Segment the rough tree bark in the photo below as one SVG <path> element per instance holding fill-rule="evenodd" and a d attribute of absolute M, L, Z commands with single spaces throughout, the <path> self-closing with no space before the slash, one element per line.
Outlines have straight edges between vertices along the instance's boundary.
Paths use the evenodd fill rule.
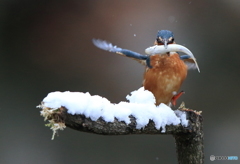
<path fill-rule="evenodd" d="M 101 118 L 96 121 L 93 121 L 89 118 L 87 118 L 83 115 L 72 115 L 68 113 L 66 108 L 62 107 L 46 119 L 52 120 L 56 123 L 64 123 L 68 127 L 79 131 L 98 134 L 103 135 L 116 135 L 139 134 L 172 134 L 175 138 L 176 148 L 178 159 L 178 164 L 200 164 L 204 163 L 204 153 L 203 148 L 204 150 L 203 139 L 203 119 L 200 113 L 196 112 L 197 111 L 190 110 L 184 107 L 178 109 L 181 110 L 185 110 L 189 123 L 188 127 L 184 127 L 181 125 L 166 125 L 166 131 L 163 133 L 155 128 L 154 121 L 150 120 L 147 126 L 141 129 L 136 129 L 136 120 L 133 116 L 129 116 L 132 123 L 128 124 L 124 122 L 120 122 L 115 118 L 114 122 L 110 123 L 105 121 Z"/>

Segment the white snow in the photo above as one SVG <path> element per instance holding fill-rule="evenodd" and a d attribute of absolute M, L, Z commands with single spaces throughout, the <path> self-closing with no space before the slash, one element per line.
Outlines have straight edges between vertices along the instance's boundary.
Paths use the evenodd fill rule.
<path fill-rule="evenodd" d="M 179 117 L 181 121 L 181 125 L 185 127 L 189 126 L 188 125 L 188 120 L 186 118 L 186 112 L 184 111 L 179 110 L 175 110 L 175 114 Z"/>
<path fill-rule="evenodd" d="M 153 95 L 150 91 L 146 90 L 142 87 L 137 90 L 130 93 L 132 94 L 125 97 L 130 102 L 121 102 L 117 104 L 113 104 L 107 99 L 97 95 L 92 96 L 88 93 L 76 92 L 68 92 L 70 91 L 62 92 L 52 92 L 47 95 L 43 100 L 43 106 L 53 109 L 57 109 L 62 106 L 68 109 L 68 113 L 73 115 L 76 114 L 82 114 L 91 118 L 94 122 L 101 117 L 107 122 L 113 122 L 116 117 L 119 121 L 123 121 L 129 124 L 130 120 L 129 116 L 132 115 L 136 118 L 137 126 L 136 128 L 139 129 L 144 128 L 148 124 L 150 119 L 154 121 L 156 129 L 162 128 L 162 132 L 165 132 L 165 126 L 170 124 L 176 125 L 182 123 L 182 125 L 187 126 L 186 115 L 182 114 L 178 112 L 178 117 L 170 107 L 164 104 L 160 104 L 159 106 L 155 106 L 155 99 Z"/>

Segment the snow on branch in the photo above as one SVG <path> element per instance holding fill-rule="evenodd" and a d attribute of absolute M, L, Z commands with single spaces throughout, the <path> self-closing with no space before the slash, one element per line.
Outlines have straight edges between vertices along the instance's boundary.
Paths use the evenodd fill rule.
<path fill-rule="evenodd" d="M 113 104 L 107 99 L 97 95 L 92 96 L 88 93 L 76 92 L 51 92 L 43 99 L 42 104 L 37 107 L 42 108 L 41 115 L 50 122 L 47 124 L 53 131 L 53 135 L 52 140 L 58 130 L 63 130 L 66 126 L 77 130 L 101 134 L 138 134 L 142 133 L 149 134 L 158 134 L 162 133 L 173 134 L 188 129 L 189 125 L 189 122 L 186 118 L 186 111 L 178 110 L 173 111 L 170 107 L 164 104 L 160 104 L 159 106 L 155 106 L 155 99 L 152 93 L 142 87 L 135 91 L 131 92 L 131 94 L 126 96 L 126 99 L 130 102 L 121 102 L 117 104 Z"/>

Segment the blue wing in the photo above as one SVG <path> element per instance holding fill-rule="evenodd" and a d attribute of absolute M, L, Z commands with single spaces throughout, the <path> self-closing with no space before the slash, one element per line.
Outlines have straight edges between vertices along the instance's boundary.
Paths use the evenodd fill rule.
<path fill-rule="evenodd" d="M 133 51 L 125 49 L 120 48 L 115 45 L 115 46 L 108 42 L 100 39 L 94 39 L 92 40 L 94 45 L 99 48 L 107 51 L 115 53 L 128 57 L 132 58 L 136 60 L 145 65 L 149 66 L 151 68 L 150 64 L 149 63 L 149 56 L 147 55 L 143 55 Z"/>

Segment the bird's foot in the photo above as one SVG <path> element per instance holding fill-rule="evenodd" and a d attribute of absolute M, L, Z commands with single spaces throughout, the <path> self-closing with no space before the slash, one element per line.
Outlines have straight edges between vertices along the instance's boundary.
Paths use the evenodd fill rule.
<path fill-rule="evenodd" d="M 182 91 L 178 93 L 173 96 L 171 100 L 171 104 L 174 106 L 176 106 L 176 102 L 179 97 L 181 97 L 182 94 L 186 92 Z"/>

